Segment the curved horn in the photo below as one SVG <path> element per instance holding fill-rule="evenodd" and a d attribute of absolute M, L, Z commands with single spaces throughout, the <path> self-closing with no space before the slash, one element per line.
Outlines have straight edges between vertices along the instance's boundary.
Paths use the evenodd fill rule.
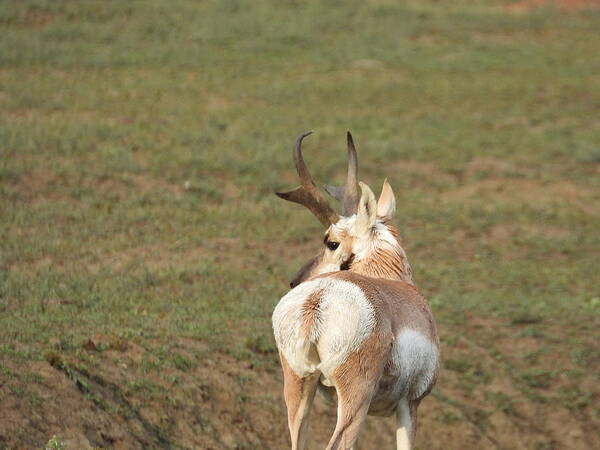
<path fill-rule="evenodd" d="M 324 185 L 324 189 L 334 198 L 342 202 L 342 215 L 346 217 L 351 216 L 357 212 L 360 195 L 358 179 L 358 162 L 356 150 L 351 133 L 348 130 L 347 135 L 348 161 L 348 168 L 346 184 L 342 187 L 340 186 Z"/>
<path fill-rule="evenodd" d="M 326 200 L 318 189 L 312 178 L 304 161 L 302 155 L 301 146 L 303 139 L 313 132 L 309 131 L 300 135 L 296 140 L 293 155 L 295 165 L 302 185 L 288 192 L 275 192 L 280 198 L 300 204 L 308 208 L 324 226 L 328 227 L 332 224 L 337 222 L 339 217 Z"/>
<path fill-rule="evenodd" d="M 346 185 L 345 184 L 343 199 L 343 216 L 350 216 L 356 213 L 359 201 L 358 167 L 357 153 L 356 150 L 351 133 L 348 130 L 347 135 L 348 161 L 348 169 Z"/>

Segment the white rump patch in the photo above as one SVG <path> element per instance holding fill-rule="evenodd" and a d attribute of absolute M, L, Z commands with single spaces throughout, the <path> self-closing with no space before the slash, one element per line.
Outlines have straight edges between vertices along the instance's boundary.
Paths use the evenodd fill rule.
<path fill-rule="evenodd" d="M 361 289 L 352 282 L 333 278 L 320 278 L 302 283 L 286 294 L 277 305 L 272 318 L 275 338 L 278 348 L 283 354 L 291 368 L 301 377 L 318 370 L 322 371 L 326 378 L 330 377 L 334 370 L 345 361 L 349 354 L 356 350 L 371 333 L 375 325 L 375 317 L 373 307 Z M 300 335 L 300 327 L 305 303 L 312 294 L 321 290 L 321 299 L 316 310 L 314 322 L 306 337 Z"/>
<path fill-rule="evenodd" d="M 401 392 L 403 396 L 413 399 L 420 397 L 431 385 L 436 374 L 438 366 L 438 350 L 436 345 L 427 337 L 415 330 L 408 328 L 404 328 L 397 336 L 393 347 L 392 358 L 392 363 L 396 373 L 398 374 L 396 392 Z"/>
<path fill-rule="evenodd" d="M 300 329 L 304 308 L 303 306 L 312 293 L 320 290 L 324 279 L 305 281 L 291 290 L 280 300 L 275 309 L 272 316 L 272 320 L 274 335 L 278 349 L 282 352 L 289 365 L 296 374 L 303 377 L 315 371 L 318 363 L 318 359 L 312 361 L 309 359 L 310 351 L 310 343 L 300 335 Z"/>

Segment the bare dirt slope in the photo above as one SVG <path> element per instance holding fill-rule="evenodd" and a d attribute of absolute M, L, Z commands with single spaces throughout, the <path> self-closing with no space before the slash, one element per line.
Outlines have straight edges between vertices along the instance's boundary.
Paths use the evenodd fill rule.
<path fill-rule="evenodd" d="M 151 370 L 146 349 L 137 344 L 96 336 L 81 344 L 91 363 L 84 365 L 73 359 L 63 359 L 59 352 L 46 354 L 47 360 L 19 365 L 12 362 L 4 365 L 0 388 L 0 446 L 8 448 L 40 448 L 55 434 L 70 448 L 203 448 L 207 449 L 262 448 L 287 448 L 288 440 L 280 374 L 273 363 L 276 355 L 257 353 L 258 363 L 252 363 L 226 355 L 212 352 L 200 341 L 179 338 L 171 350 L 182 358 L 179 368 Z M 454 327 L 446 328 L 442 341 L 455 340 L 452 347 L 444 346 L 445 366 L 436 391 L 422 404 L 417 448 L 440 449 L 486 448 L 567 448 L 572 449 L 599 448 L 597 400 L 597 390 L 591 375 L 579 379 L 575 386 L 567 376 L 574 363 L 558 340 L 555 352 L 535 354 L 539 344 L 534 333 L 528 333 L 528 325 L 468 317 L 465 323 L 467 332 L 453 335 Z M 393 448 L 393 424 L 391 419 L 370 418 L 361 437 L 361 449 Z M 335 424 L 335 412 L 318 398 L 311 422 L 310 448 L 322 448 Z M 525 370 L 528 363 L 546 366 L 516 380 L 513 372 Z M 584 364 L 599 370 L 598 355 L 590 352 Z M 157 346 L 160 342 L 145 342 L 146 348 Z"/>
<path fill-rule="evenodd" d="M 600 1 L 596 0 L 525 0 L 509 4 L 509 10 L 516 12 L 524 12 L 536 8 L 547 6 L 557 7 L 563 10 L 568 11 L 586 9 L 595 9 L 600 7 Z"/>

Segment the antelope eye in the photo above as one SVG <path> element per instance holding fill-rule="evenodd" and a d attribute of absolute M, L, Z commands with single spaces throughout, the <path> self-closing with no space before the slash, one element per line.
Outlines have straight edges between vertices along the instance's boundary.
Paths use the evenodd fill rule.
<path fill-rule="evenodd" d="M 329 241 L 327 241 L 326 244 L 327 248 L 332 251 L 336 250 L 339 246 L 339 242 Z"/>

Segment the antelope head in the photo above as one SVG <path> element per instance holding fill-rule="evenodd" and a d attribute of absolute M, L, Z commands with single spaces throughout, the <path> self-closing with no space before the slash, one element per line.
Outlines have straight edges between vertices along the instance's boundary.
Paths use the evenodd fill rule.
<path fill-rule="evenodd" d="M 351 134 L 347 133 L 348 163 L 348 171 L 346 183 L 344 187 L 325 186 L 327 192 L 342 203 L 342 215 L 338 215 L 321 193 L 313 180 L 303 159 L 301 147 L 303 139 L 312 133 L 308 131 L 297 138 L 293 153 L 294 161 L 301 183 L 299 187 L 289 192 L 277 193 L 280 198 L 303 205 L 309 209 L 326 228 L 322 250 L 305 264 L 290 283 L 291 288 L 310 278 L 325 273 L 346 270 L 372 277 L 406 281 L 412 284 L 411 271 L 405 253 L 400 244 L 397 231 L 391 222 L 395 214 L 395 197 L 389 183 L 385 180 L 378 201 L 367 184 L 358 181 L 358 168 L 357 153 Z"/>

